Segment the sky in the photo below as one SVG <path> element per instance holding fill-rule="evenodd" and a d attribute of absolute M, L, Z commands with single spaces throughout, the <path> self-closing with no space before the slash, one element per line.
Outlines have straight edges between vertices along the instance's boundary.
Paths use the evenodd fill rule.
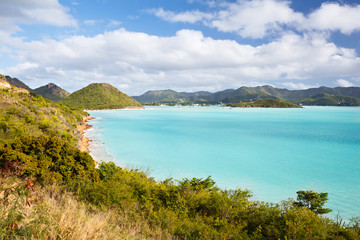
<path fill-rule="evenodd" d="M 231 88 L 236 89 L 242 86 L 270 85 L 278 88 L 303 89 L 322 86 L 333 87 L 339 86 L 343 87 L 360 86 L 360 1 L 350 0 L 327 1 L 313 0 L 294 0 L 290 1 L 278 0 L 0 0 L 0 73 L 20 79 L 32 88 L 36 88 L 52 82 L 70 92 L 76 91 L 94 82 L 107 82 L 129 95 L 139 95 L 149 90 L 171 89 L 185 92 L 204 91 L 213 92 Z"/>

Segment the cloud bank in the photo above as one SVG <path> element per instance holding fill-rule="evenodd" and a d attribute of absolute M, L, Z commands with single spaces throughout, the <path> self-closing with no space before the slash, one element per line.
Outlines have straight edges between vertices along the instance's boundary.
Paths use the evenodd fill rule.
<path fill-rule="evenodd" d="M 233 32 L 245 38 L 263 38 L 268 35 L 281 32 L 289 28 L 297 29 L 299 31 L 339 31 L 344 34 L 350 34 L 360 30 L 360 5 L 353 6 L 349 5 L 341 5 L 338 3 L 325 2 L 317 9 L 312 12 L 307 16 L 302 13 L 294 11 L 290 6 L 291 1 L 269 0 L 255 0 L 249 1 L 239 0 L 233 3 L 219 3 L 220 10 L 207 13 L 199 11 L 183 12 L 178 13 L 161 9 L 151 11 L 158 17 L 170 22 L 187 22 L 189 23 L 202 22 L 207 26 L 211 27 L 223 32 Z"/>
<path fill-rule="evenodd" d="M 57 0 L 43 0 L 39 1 L 35 0 L 12 0 L 10 1 L 0 1 L 0 31 L 13 32 L 21 30 L 20 29 L 17 24 L 42 24 L 65 27 L 66 26 L 77 26 L 77 22 L 72 16 L 68 14 L 68 9 L 59 4 Z"/>
<path fill-rule="evenodd" d="M 42 23 L 47 25 L 76 27 L 78 22 L 68 13 L 68 9 L 59 4 L 56 0 L 36 1 L 14 0 L 7 3 L 0 2 L 0 13 L 5 12 L 0 18 L 10 24 L 9 30 L 0 24 L 0 54 L 9 54 L 16 64 L 0 69 L 1 73 L 7 74 L 30 82 L 30 86 L 38 87 L 51 81 L 70 91 L 74 91 L 93 82 L 107 82 L 132 95 L 138 95 L 150 89 L 165 89 L 170 88 L 180 91 L 196 91 L 200 90 L 215 91 L 231 88 L 237 88 L 243 85 L 252 86 L 267 84 L 299 89 L 324 85 L 318 81 L 322 79 L 340 86 L 351 86 L 360 75 L 360 59 L 354 49 L 340 47 L 329 41 L 328 31 L 339 31 L 347 35 L 360 30 L 359 6 L 340 5 L 336 3 L 326 3 L 306 16 L 291 9 L 289 1 L 265 0 L 223 2 L 209 12 L 191 11 L 176 13 L 160 9 L 151 10 L 153 14 L 169 22 L 201 23 L 224 32 L 233 32 L 245 38 L 263 38 L 268 35 L 275 35 L 269 42 L 255 45 L 245 44 L 238 41 L 225 39 L 217 39 L 205 36 L 201 31 L 182 29 L 169 36 L 160 36 L 139 32 L 135 32 L 122 28 L 92 36 L 76 35 L 57 40 L 51 38 L 35 41 L 26 41 L 8 34 L 17 30 L 19 23 Z M 83 24 L 93 25 L 102 20 L 86 20 Z M 114 20 L 112 27 L 117 27 L 122 23 Z M 51 13 L 59 17 L 50 19 Z M 46 10 L 47 14 L 36 14 Z"/>
<path fill-rule="evenodd" d="M 69 79 L 67 87 L 73 90 L 94 81 L 109 82 L 126 90 L 133 94 L 140 94 L 146 89 L 173 88 L 183 90 L 216 90 L 243 85 L 253 85 L 270 82 L 287 82 L 289 86 L 297 86 L 289 84 L 290 80 L 301 80 L 309 78 L 324 78 L 336 76 L 340 78 L 351 76 L 360 75 L 360 59 L 353 50 L 339 47 L 329 42 L 321 35 L 316 34 L 303 36 L 291 33 L 284 35 L 276 41 L 258 46 L 244 45 L 232 40 L 217 40 L 204 36 L 200 31 L 186 30 L 178 31 L 175 36 L 163 37 L 128 31 L 124 28 L 91 37 L 76 36 L 57 41 L 50 39 L 43 41 L 24 42 L 18 47 L 17 58 L 22 63 L 5 70 L 15 76 L 32 76 L 40 78 L 63 79 Z"/>

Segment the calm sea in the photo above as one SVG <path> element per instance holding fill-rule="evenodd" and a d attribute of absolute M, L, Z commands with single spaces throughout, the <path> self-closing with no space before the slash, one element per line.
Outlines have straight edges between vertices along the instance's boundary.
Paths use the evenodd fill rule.
<path fill-rule="evenodd" d="M 203 178 L 211 175 L 219 187 L 230 189 L 239 188 L 251 190 L 255 200 L 274 202 L 296 197 L 296 190 L 311 190 L 329 193 L 329 200 L 326 206 L 334 210 L 331 216 L 335 216 L 338 212 L 346 219 L 352 216 L 360 216 L 360 107 L 308 107 L 301 109 L 252 109 L 217 107 L 148 107 L 144 110 L 120 110 L 88 111 L 95 119 L 89 123 L 94 126 L 85 133 L 92 140 L 90 149 L 94 158 L 98 160 L 113 161 L 123 167 L 149 170 L 150 175 L 159 181 L 168 178 L 178 179 L 195 177 Z"/>

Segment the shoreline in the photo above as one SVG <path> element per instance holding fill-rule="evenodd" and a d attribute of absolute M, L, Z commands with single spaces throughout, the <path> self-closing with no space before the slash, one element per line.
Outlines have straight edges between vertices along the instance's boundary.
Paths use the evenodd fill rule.
<path fill-rule="evenodd" d="M 91 128 L 92 126 L 87 123 L 89 121 L 95 118 L 93 118 L 93 117 L 89 115 L 90 116 L 83 117 L 83 122 L 82 124 L 77 126 L 77 127 L 80 132 L 81 137 L 79 141 L 78 140 L 79 149 L 80 151 L 84 151 L 88 153 L 90 153 L 89 144 L 92 140 L 91 140 L 84 136 L 85 130 L 86 130 Z M 131 107 L 121 108 L 120 107 L 120 111 L 122 109 L 130 110 L 137 109 L 145 109 L 144 106 L 129 106 Z M 112 109 L 102 109 L 99 111 L 104 110 L 114 110 Z M 94 111 L 93 109 L 92 111 Z"/>
<path fill-rule="evenodd" d="M 90 128 L 91 128 L 91 124 L 90 126 L 87 122 L 94 118 L 90 116 L 86 116 L 88 117 L 83 117 L 83 123 L 82 125 L 78 125 L 78 130 L 80 131 L 81 135 L 81 139 L 79 141 L 79 147 L 80 151 L 84 151 L 88 153 L 90 153 L 89 147 L 89 143 L 91 140 L 84 136 L 84 131 Z"/>

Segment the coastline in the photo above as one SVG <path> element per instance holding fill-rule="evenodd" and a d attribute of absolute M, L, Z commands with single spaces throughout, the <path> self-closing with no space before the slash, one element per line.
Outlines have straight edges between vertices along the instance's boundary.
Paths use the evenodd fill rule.
<path fill-rule="evenodd" d="M 81 139 L 79 141 L 79 145 L 80 151 L 84 151 L 88 153 L 90 153 L 89 146 L 89 142 L 90 140 L 86 137 L 84 135 L 84 131 L 90 128 L 91 128 L 91 124 L 90 126 L 87 122 L 92 119 L 94 118 L 90 116 L 86 116 L 88 117 L 83 117 L 83 123 L 82 125 L 78 125 L 78 130 L 80 131 L 81 135 Z"/>
<path fill-rule="evenodd" d="M 144 109 L 144 106 L 140 107 L 134 106 L 136 107 L 127 107 L 122 109 Z"/>
<path fill-rule="evenodd" d="M 91 140 L 86 137 L 85 137 L 84 133 L 87 129 L 91 128 L 91 124 L 90 126 L 87 122 L 93 119 L 95 119 L 91 116 L 85 116 L 87 117 L 83 117 L 83 124 L 77 126 L 78 130 L 80 131 L 81 137 L 81 138 L 78 143 L 80 151 L 84 151 L 90 154 L 89 143 Z M 131 107 L 122 108 L 119 110 L 124 109 L 128 110 L 139 109 L 144 109 L 144 107 L 142 105 L 141 107 L 135 106 L 129 106 Z M 114 110 L 112 109 L 100 109 L 103 110 Z"/>

